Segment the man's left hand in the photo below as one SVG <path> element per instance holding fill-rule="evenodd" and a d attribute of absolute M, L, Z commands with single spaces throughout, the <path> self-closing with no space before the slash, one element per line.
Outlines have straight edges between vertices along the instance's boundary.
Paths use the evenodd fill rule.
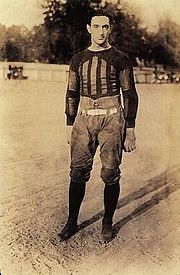
<path fill-rule="evenodd" d="M 135 135 L 134 128 L 127 128 L 126 131 L 126 136 L 124 144 L 124 148 L 123 148 L 125 152 L 130 152 L 134 150 L 135 148 L 136 150 L 136 144 L 135 146 L 136 141 L 136 137 Z"/>

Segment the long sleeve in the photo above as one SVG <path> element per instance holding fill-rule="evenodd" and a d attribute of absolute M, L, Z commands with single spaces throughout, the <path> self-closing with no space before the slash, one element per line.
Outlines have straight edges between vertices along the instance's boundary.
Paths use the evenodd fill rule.
<path fill-rule="evenodd" d="M 133 69 L 129 61 L 128 62 L 127 67 L 122 70 L 121 70 L 119 75 L 120 83 L 122 91 L 124 103 L 124 112 L 126 123 L 126 127 L 129 128 L 134 128 L 135 126 L 135 121 L 137 113 L 138 105 L 138 97 L 134 81 L 133 70 Z"/>
<path fill-rule="evenodd" d="M 67 120 L 66 119 L 66 124 L 69 125 L 73 125 L 75 119 L 77 114 L 79 103 L 80 98 L 79 83 L 79 77 L 78 72 L 76 69 L 76 65 L 74 61 L 74 59 L 73 57 L 70 63 L 69 74 L 68 80 L 68 84 L 66 96 L 66 108 L 65 112 Z"/>

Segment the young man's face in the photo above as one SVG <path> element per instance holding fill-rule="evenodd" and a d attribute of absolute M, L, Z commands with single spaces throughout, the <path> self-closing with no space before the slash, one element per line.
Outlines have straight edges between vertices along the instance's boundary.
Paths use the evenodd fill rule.
<path fill-rule="evenodd" d="M 109 36 L 111 32 L 111 28 L 109 20 L 110 19 L 106 16 L 93 16 L 91 22 L 91 26 L 87 25 L 88 32 L 91 34 L 91 38 L 92 42 L 93 42 L 98 45 L 102 45 L 106 43 L 108 40 Z"/>

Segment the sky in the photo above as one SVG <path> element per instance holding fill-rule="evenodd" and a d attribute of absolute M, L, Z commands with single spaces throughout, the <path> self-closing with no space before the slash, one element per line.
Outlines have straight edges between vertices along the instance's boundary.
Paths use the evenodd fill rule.
<path fill-rule="evenodd" d="M 5 26 L 18 25 L 24 25 L 29 28 L 35 25 L 37 25 L 43 22 L 42 10 L 40 4 L 40 0 L 0 0 L 0 23 L 7 25 Z M 179 24 L 180 24 L 180 17 L 179 13 L 180 9 L 180 0 L 121 0 L 131 6 L 135 6 L 138 14 L 140 14 L 143 21 L 143 25 L 147 26 L 148 28 L 152 30 L 156 28 L 158 20 L 164 16 L 162 15 L 166 15 L 173 20 Z M 116 2 L 116 0 L 112 0 L 112 2 Z"/>
<path fill-rule="evenodd" d="M 137 13 L 140 14 L 145 26 L 147 26 L 150 30 L 156 29 L 158 23 L 160 19 L 166 17 L 166 16 L 180 25 L 180 12 L 179 14 L 180 8 L 180 0 L 122 0 L 128 3 L 130 5 L 136 6 Z"/>
<path fill-rule="evenodd" d="M 4 24 L 9 27 L 9 26 L 14 25 L 24 25 L 30 28 L 41 23 L 42 23 L 43 20 L 42 11 L 39 0 L 0 0 L 0 23 Z"/>

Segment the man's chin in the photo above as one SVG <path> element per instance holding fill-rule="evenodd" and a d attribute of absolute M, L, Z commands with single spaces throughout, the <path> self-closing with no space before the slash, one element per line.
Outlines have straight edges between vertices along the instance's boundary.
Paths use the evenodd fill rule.
<path fill-rule="evenodd" d="M 98 40 L 97 44 L 100 46 L 103 46 L 105 43 L 105 41 L 103 40 Z"/>

